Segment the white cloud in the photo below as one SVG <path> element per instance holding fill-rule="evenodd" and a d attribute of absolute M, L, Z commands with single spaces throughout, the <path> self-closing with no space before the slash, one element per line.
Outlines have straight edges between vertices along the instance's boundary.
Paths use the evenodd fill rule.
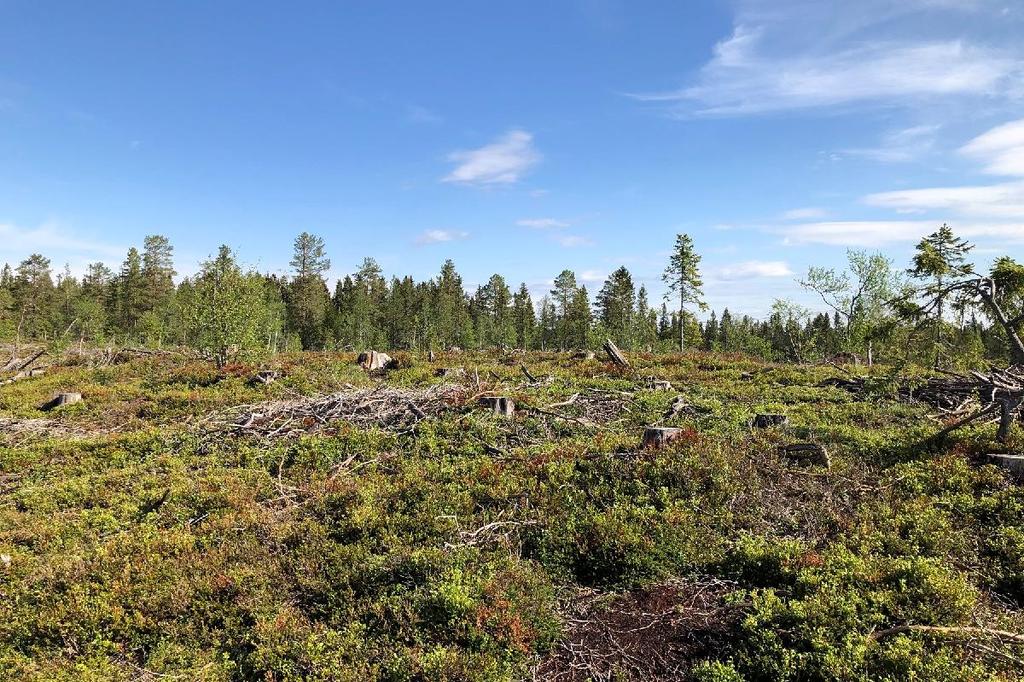
<path fill-rule="evenodd" d="M 608 275 L 602 271 L 596 270 L 585 270 L 578 275 L 578 280 L 588 284 L 600 283 L 607 279 Z"/>
<path fill-rule="evenodd" d="M 738 280 L 769 277 L 784 277 L 794 275 L 793 271 L 789 268 L 788 264 L 782 261 L 767 261 L 752 260 L 732 264 L 719 268 L 716 273 L 717 277 L 722 280 Z"/>
<path fill-rule="evenodd" d="M 589 246 L 593 245 L 593 241 L 586 237 L 579 235 L 563 235 L 554 237 L 554 240 L 563 247 L 568 248 L 572 248 L 584 246 Z"/>
<path fill-rule="evenodd" d="M 1024 182 L 1012 182 L 992 185 L 968 186 L 957 186 L 890 191 L 867 195 L 863 200 L 868 205 L 892 209 L 904 213 L 923 212 L 934 210 L 975 217 L 1024 218 Z"/>
<path fill-rule="evenodd" d="M 461 184 L 485 186 L 489 185 L 512 184 L 518 182 L 524 174 L 541 160 L 541 155 L 534 147 L 532 134 L 522 130 L 511 130 L 492 143 L 476 149 L 457 151 L 450 154 L 448 159 L 458 165 L 441 181 Z"/>
<path fill-rule="evenodd" d="M 465 239 L 469 237 L 468 233 L 463 231 L 435 229 L 425 231 L 417 237 L 416 243 L 422 245 L 448 242 Z"/>
<path fill-rule="evenodd" d="M 992 174 L 1016 176 L 1024 176 L 1024 119 L 1019 119 L 996 127 L 973 139 L 959 150 L 966 155 L 978 159 L 985 164 L 985 171 Z"/>
<path fill-rule="evenodd" d="M 567 221 L 551 218 L 536 218 L 534 219 L 523 219 L 516 222 L 518 226 L 536 229 L 541 229 L 562 228 L 567 227 L 571 224 Z"/>
<path fill-rule="evenodd" d="M 825 216 L 827 212 L 824 209 L 816 207 L 804 207 L 789 210 L 783 213 L 781 217 L 785 220 L 807 220 L 821 218 Z"/>

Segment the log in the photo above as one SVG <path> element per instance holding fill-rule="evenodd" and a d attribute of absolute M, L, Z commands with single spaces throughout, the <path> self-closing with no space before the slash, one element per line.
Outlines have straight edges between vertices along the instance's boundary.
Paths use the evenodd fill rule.
<path fill-rule="evenodd" d="M 777 426 L 784 426 L 788 424 L 788 416 L 781 414 L 757 414 L 754 418 L 753 423 L 753 427 L 762 429 Z"/>
<path fill-rule="evenodd" d="M 441 378 L 451 378 L 460 377 L 465 375 L 465 369 L 460 367 L 454 368 L 447 368 L 444 367 L 435 369 L 435 376 Z"/>
<path fill-rule="evenodd" d="M 573 353 L 570 357 L 570 359 L 584 361 L 591 360 L 595 359 L 595 353 L 592 351 L 581 351 Z"/>
<path fill-rule="evenodd" d="M 40 408 L 43 411 L 49 411 L 62 406 L 75 404 L 82 401 L 82 393 L 67 392 L 69 393 L 59 393 L 52 399 Z"/>
<path fill-rule="evenodd" d="M 795 443 L 779 447 L 780 454 L 791 460 L 801 463 L 822 466 L 826 468 L 830 467 L 830 460 L 828 452 L 823 446 L 813 443 Z"/>
<path fill-rule="evenodd" d="M 660 448 L 680 438 L 684 432 L 682 428 L 666 427 L 645 427 L 642 438 L 642 447 L 652 449 Z"/>
<path fill-rule="evenodd" d="M 357 363 L 365 370 L 378 370 L 387 369 L 392 366 L 394 362 L 392 358 L 385 353 L 370 350 L 360 353 L 357 359 Z"/>
<path fill-rule="evenodd" d="M 618 366 L 626 368 L 630 366 L 628 361 L 611 339 L 606 339 L 603 348 L 612 362 Z"/>
<path fill-rule="evenodd" d="M 515 403 L 511 398 L 503 396 L 495 397 L 480 397 L 479 402 L 482 406 L 486 407 L 496 414 L 506 418 L 513 418 L 515 411 Z"/>
<path fill-rule="evenodd" d="M 657 377 L 645 377 L 645 384 L 647 388 L 655 390 L 672 390 L 673 387 L 670 381 L 657 379 Z"/>

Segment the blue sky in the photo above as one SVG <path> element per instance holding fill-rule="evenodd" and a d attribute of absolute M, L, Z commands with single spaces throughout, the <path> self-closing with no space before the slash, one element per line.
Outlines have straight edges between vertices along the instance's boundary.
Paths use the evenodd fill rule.
<path fill-rule="evenodd" d="M 1024 233 L 1024 4 L 1019 0 L 768 0 L 435 2 L 205 2 L 0 0 L 0 261 L 16 262 L 36 250 L 79 272 L 89 260 L 118 266 L 127 248 L 149 233 L 166 234 L 175 246 L 180 272 L 188 274 L 222 242 L 235 247 L 244 261 L 264 270 L 286 271 L 293 236 L 304 229 L 325 237 L 336 277 L 373 255 L 388 273 L 432 277 L 444 259 L 452 257 L 470 287 L 497 271 L 539 293 L 562 268 L 573 268 L 593 293 L 605 274 L 624 264 L 659 297 L 659 276 L 676 231 L 689 232 L 703 255 L 708 300 L 714 307 L 762 315 L 776 296 L 811 302 L 793 281 L 812 264 L 839 265 L 847 248 L 880 249 L 903 266 L 918 238 L 945 220 L 978 244 L 979 261 L 1003 252 L 1021 258 Z"/>

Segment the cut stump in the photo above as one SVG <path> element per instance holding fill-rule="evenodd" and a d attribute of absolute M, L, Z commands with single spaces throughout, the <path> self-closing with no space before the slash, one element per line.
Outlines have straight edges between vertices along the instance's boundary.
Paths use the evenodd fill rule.
<path fill-rule="evenodd" d="M 802 464 L 807 464 L 821 466 L 828 468 L 830 465 L 830 459 L 827 451 L 823 446 L 813 443 L 793 443 L 779 448 L 781 454 L 789 459 Z"/>
<path fill-rule="evenodd" d="M 788 422 L 788 417 L 783 414 L 757 414 L 754 418 L 752 427 L 762 429 L 777 426 L 785 426 Z"/>
<path fill-rule="evenodd" d="M 513 417 L 515 412 L 515 406 L 514 402 L 511 398 L 502 396 L 496 397 L 483 397 L 479 399 L 479 404 L 489 409 L 496 414 L 508 418 Z"/>
<path fill-rule="evenodd" d="M 393 363 L 393 359 L 385 353 L 371 350 L 362 352 L 357 358 L 357 362 L 363 369 L 370 370 L 379 370 L 389 368 Z"/>
<path fill-rule="evenodd" d="M 1020 455 L 1002 454 L 988 454 L 987 456 L 990 462 L 1006 470 L 1019 479 L 1024 480 L 1024 456 Z"/>
<path fill-rule="evenodd" d="M 680 438 L 683 433 L 683 429 L 671 427 L 645 427 L 642 439 L 642 446 L 645 448 L 660 448 Z"/>
<path fill-rule="evenodd" d="M 40 409 L 44 411 L 49 411 L 62 406 L 75 404 L 81 402 L 83 398 L 81 393 L 70 392 L 66 393 L 59 393 L 52 399 L 41 407 Z"/>

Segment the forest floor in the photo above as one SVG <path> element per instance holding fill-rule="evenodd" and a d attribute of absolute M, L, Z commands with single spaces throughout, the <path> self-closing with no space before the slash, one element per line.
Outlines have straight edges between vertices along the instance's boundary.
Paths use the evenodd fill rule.
<path fill-rule="evenodd" d="M 44 374 L 0 386 L 0 679 L 25 680 L 890 680 L 1013 680 L 1024 671 L 1024 585 L 1024 488 L 984 455 L 1024 449 L 1024 427 L 1016 425 L 1007 444 L 994 443 L 995 426 L 980 423 L 929 444 L 944 422 L 937 408 L 890 389 L 880 366 L 872 389 L 853 394 L 825 381 L 863 368 L 775 365 L 718 355 L 629 356 L 632 368 L 556 353 L 397 355 L 398 368 L 367 374 L 350 354 L 304 353 L 223 369 L 169 355 L 57 361 Z M 791 460 L 780 447 L 811 442 L 827 449 L 829 462 Z M 643 430 L 652 425 L 679 428 L 663 447 L 641 447 Z M 58 392 L 80 392 L 84 400 L 46 412 L 39 409 Z M 497 415 L 480 401 L 498 395 L 515 401 L 514 415 Z M 759 413 L 786 414 L 782 426 L 752 428 Z M 261 368 L 280 375 L 268 385 L 250 379 Z"/>

